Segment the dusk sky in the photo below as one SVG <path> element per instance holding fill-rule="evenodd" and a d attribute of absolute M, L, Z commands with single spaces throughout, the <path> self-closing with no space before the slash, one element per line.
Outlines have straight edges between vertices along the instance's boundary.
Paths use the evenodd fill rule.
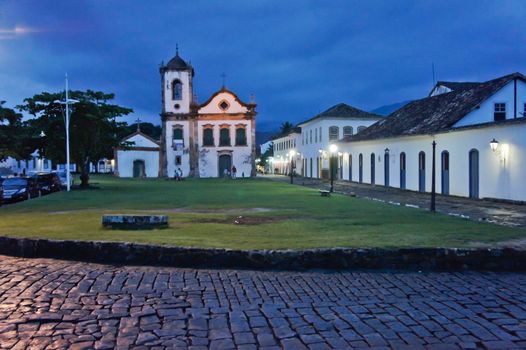
<path fill-rule="evenodd" d="M 160 86 L 159 63 L 172 59 L 178 42 L 181 56 L 195 68 L 194 91 L 202 103 L 221 86 L 223 72 L 227 75 L 226 86 L 247 102 L 253 92 L 257 105 L 259 130 L 277 129 L 284 120 L 296 123 L 309 118 L 335 104 L 342 102 L 367 110 L 402 101 L 424 97 L 432 87 L 432 61 L 438 80 L 483 81 L 517 71 L 526 73 L 526 1 L 350 1 L 346 0 L 316 1 L 198 1 L 116 1 L 0 0 L 0 99 L 12 108 L 25 98 L 44 91 L 62 90 L 64 73 L 68 72 L 71 89 L 93 89 L 116 93 L 118 104 L 135 109 L 135 113 L 125 119 L 132 122 L 136 118 L 160 124 Z"/>

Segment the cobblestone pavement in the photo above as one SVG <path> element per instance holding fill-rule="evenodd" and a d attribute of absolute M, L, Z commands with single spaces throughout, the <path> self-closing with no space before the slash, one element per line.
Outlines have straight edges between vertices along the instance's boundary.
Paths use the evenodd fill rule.
<path fill-rule="evenodd" d="M 0 256 L 0 348 L 5 349 L 166 349 L 296 349 L 397 348 L 418 349 L 493 348 L 497 349 L 526 348 L 526 275 L 514 273 L 483 273 L 475 272 L 453 273 L 383 272 L 330 272 L 326 271 L 290 272 L 176 269 L 160 267 L 121 267 L 45 259 L 24 259 Z"/>
<path fill-rule="evenodd" d="M 507 226 L 526 228 L 526 205 L 499 202 L 487 200 L 475 200 L 461 197 L 445 196 L 437 194 L 436 201 L 436 211 L 450 215 L 463 217 L 478 221 L 485 221 Z M 376 200 L 393 204 L 417 207 L 427 209 L 430 205 L 430 194 L 398 189 L 390 187 L 376 186 L 345 181 L 334 181 L 334 190 L 337 192 L 347 194 L 353 193 L 360 197 Z M 325 180 L 298 177 L 294 179 L 295 184 L 320 189 L 330 189 L 330 183 Z M 289 177 L 281 175 L 258 175 L 258 177 L 270 179 L 277 181 L 286 182 L 291 181 Z"/>

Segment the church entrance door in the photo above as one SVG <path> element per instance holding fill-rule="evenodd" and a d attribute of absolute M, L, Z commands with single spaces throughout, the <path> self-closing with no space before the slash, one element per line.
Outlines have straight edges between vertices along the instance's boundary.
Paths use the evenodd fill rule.
<path fill-rule="evenodd" d="M 232 160 L 231 155 L 227 154 L 222 154 L 224 155 L 219 155 L 218 162 L 218 168 L 219 172 L 217 176 L 222 177 L 224 176 L 224 171 L 225 169 L 230 173 L 232 165 Z"/>
<path fill-rule="evenodd" d="M 145 177 L 145 164 L 143 160 L 135 160 L 133 163 L 133 177 L 136 178 L 140 178 Z"/>

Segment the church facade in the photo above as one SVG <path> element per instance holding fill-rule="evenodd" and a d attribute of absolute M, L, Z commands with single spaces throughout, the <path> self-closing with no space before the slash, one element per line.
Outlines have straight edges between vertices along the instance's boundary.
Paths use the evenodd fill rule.
<path fill-rule="evenodd" d="M 238 177 L 248 177 L 255 176 L 255 166 L 256 146 L 255 142 L 256 122 L 256 105 L 252 100 L 248 103 L 244 102 L 234 93 L 223 86 L 205 102 L 199 105 L 193 91 L 194 68 L 182 59 L 177 51 L 176 56 L 160 67 L 162 107 L 161 111 L 162 133 L 159 145 L 157 166 L 141 173 L 148 177 L 174 177 L 176 172 L 182 172 L 182 177 L 220 177 L 236 168 Z M 130 170 L 124 171 L 125 167 L 133 170 L 133 162 L 141 161 L 139 153 L 128 153 L 126 161 L 117 160 L 119 177 L 140 172 Z"/>

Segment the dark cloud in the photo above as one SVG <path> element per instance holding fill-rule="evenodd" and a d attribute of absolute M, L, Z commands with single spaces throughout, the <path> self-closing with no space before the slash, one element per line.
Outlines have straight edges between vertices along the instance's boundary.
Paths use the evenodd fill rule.
<path fill-rule="evenodd" d="M 524 1 L 356 1 L 242 1 L 125 1 L 5 0 L 0 2 L 0 97 L 14 106 L 24 98 L 40 91 L 62 89 L 64 72 L 69 72 L 72 88 L 89 88 L 115 92 L 119 103 L 134 108 L 136 115 L 128 117 L 158 122 L 160 107 L 159 63 L 170 59 L 175 54 L 175 44 L 179 43 L 182 56 L 191 61 L 196 70 L 195 89 L 201 102 L 221 86 L 221 73 L 227 73 L 227 85 L 247 101 L 253 92 L 259 107 L 259 126 L 267 128 L 286 120 L 299 122 L 339 102 L 345 102 L 368 110 L 381 105 L 421 97 L 431 88 L 431 62 L 435 63 L 437 78 L 457 80 L 484 80 L 515 71 L 526 71 L 526 26 L 522 25 L 526 6 Z M 32 29 L 25 32 L 11 32 L 16 28 Z"/>

